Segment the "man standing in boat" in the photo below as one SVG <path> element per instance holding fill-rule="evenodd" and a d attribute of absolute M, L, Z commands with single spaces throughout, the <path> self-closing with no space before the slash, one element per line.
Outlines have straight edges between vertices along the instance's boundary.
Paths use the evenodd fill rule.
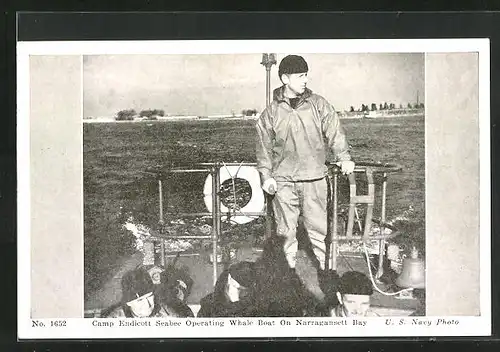
<path fill-rule="evenodd" d="M 325 164 L 328 150 L 332 151 L 343 173 L 348 174 L 354 171 L 354 164 L 349 153 L 349 146 L 338 116 L 334 109 L 326 99 L 307 88 L 308 76 L 308 65 L 302 56 L 288 55 L 280 62 L 278 74 L 283 85 L 273 91 L 273 100 L 260 116 L 256 125 L 258 138 L 256 147 L 257 167 L 261 175 L 262 187 L 268 194 L 274 195 L 273 206 L 278 235 L 285 237 L 284 249 L 289 266 L 294 269 L 298 247 L 296 232 L 299 216 L 302 215 L 304 227 L 311 241 L 314 253 L 322 270 L 325 264 L 325 237 L 327 232 L 327 168 Z"/>

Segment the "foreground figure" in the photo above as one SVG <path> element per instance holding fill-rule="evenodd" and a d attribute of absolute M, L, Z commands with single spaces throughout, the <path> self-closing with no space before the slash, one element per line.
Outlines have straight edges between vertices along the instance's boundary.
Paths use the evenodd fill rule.
<path fill-rule="evenodd" d="M 373 292 L 372 284 L 369 278 L 365 274 L 355 271 L 351 271 L 343 274 L 338 284 L 338 289 L 336 294 L 339 304 L 330 311 L 330 316 L 337 317 L 361 317 L 378 316 L 370 310 L 371 300 L 371 296 Z"/>
<path fill-rule="evenodd" d="M 255 303 L 255 289 L 256 277 L 254 263 L 244 261 L 232 265 L 226 270 L 221 273 L 215 285 L 214 292 L 209 294 L 202 299 L 200 303 L 201 307 L 196 317 L 252 317 L 258 315 Z"/>
<path fill-rule="evenodd" d="M 273 205 L 278 234 L 286 239 L 284 248 L 289 266 L 294 269 L 298 246 L 296 231 L 300 213 L 303 217 L 305 230 L 309 236 L 316 256 L 322 269 L 325 262 L 325 238 L 327 230 L 327 182 L 325 178 L 327 171 L 326 162 L 328 150 L 332 151 L 344 174 L 352 173 L 355 167 L 348 150 L 349 146 L 343 129 L 340 124 L 339 118 L 334 109 L 323 97 L 306 88 L 308 80 L 308 64 L 301 56 L 289 55 L 280 62 L 278 75 L 283 85 L 275 90 L 272 103 L 262 113 L 256 125 L 258 139 L 256 147 L 257 167 L 261 175 L 263 190 L 270 194 L 275 194 Z"/>
<path fill-rule="evenodd" d="M 184 317 L 189 316 L 186 312 L 185 305 L 180 301 L 175 301 L 171 300 L 168 305 L 160 301 L 155 293 L 155 286 L 148 271 L 143 268 L 128 271 L 122 278 L 122 297 L 121 302 L 117 305 L 110 307 L 107 311 L 103 313 L 103 317 L 108 318 L 139 318 L 162 317 Z"/>

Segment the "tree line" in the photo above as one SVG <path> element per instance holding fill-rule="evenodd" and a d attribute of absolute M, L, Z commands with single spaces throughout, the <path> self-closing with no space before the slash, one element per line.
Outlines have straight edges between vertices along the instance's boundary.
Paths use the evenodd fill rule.
<path fill-rule="evenodd" d="M 115 117 L 115 120 L 121 121 L 126 120 L 132 120 L 137 117 L 140 117 L 148 119 L 153 120 L 157 119 L 158 116 L 162 117 L 166 115 L 165 114 L 164 110 L 160 109 L 149 109 L 140 111 L 140 113 L 137 113 L 135 109 L 128 109 L 124 110 L 118 111 Z"/>
<path fill-rule="evenodd" d="M 253 116 L 258 114 L 258 113 L 257 109 L 246 109 L 242 110 L 241 114 L 244 116 Z"/>
<path fill-rule="evenodd" d="M 388 110 L 392 110 L 397 109 L 395 104 L 385 102 L 384 104 L 380 103 L 378 107 L 376 103 L 372 103 L 370 107 L 368 104 L 362 104 L 361 107 L 356 110 L 355 110 L 354 106 L 350 106 L 350 112 L 354 112 L 356 111 L 363 112 L 367 111 Z M 423 109 L 425 104 L 421 103 L 416 103 L 412 105 L 411 103 L 407 103 L 406 109 Z M 399 104 L 399 109 L 404 109 L 403 104 Z"/>
<path fill-rule="evenodd" d="M 151 109 L 143 110 L 138 113 L 135 109 L 124 109 L 126 110 L 121 110 L 116 113 L 115 120 L 119 121 L 123 121 L 132 120 L 135 118 L 140 117 L 145 118 L 150 120 L 154 120 L 158 117 L 166 116 L 164 110 L 160 109 Z M 246 116 L 252 116 L 258 114 L 258 109 L 245 109 L 241 111 L 241 115 Z M 233 114 L 234 116 L 234 111 Z"/>
<path fill-rule="evenodd" d="M 137 117 L 144 118 L 150 120 L 155 120 L 159 117 L 165 116 L 165 111 L 162 109 L 149 109 L 143 110 L 138 113 L 135 109 L 126 109 L 124 110 L 118 111 L 115 117 L 116 121 L 132 120 Z M 375 103 L 371 103 L 371 105 L 366 104 L 362 104 L 358 109 L 355 109 L 354 106 L 350 106 L 349 112 L 365 112 L 381 110 L 392 110 L 397 109 L 396 104 L 384 102 L 378 105 Z M 254 108 L 255 109 L 244 109 L 241 111 L 241 115 L 246 116 L 253 116 L 259 114 L 258 110 Z M 414 104 L 408 103 L 405 109 L 424 109 L 424 103 L 416 103 Z M 399 109 L 404 109 L 403 105 L 399 104 Z"/>

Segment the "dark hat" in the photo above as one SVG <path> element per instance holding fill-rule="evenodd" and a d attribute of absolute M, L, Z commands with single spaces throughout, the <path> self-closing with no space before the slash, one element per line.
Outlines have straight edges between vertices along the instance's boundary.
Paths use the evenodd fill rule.
<path fill-rule="evenodd" d="M 154 285 L 151 278 L 149 274 L 145 269 L 140 268 L 128 272 L 123 276 L 121 281 L 122 287 L 122 301 L 126 303 L 138 298 L 148 293 L 153 292 L 154 288 Z"/>
<path fill-rule="evenodd" d="M 300 56 L 296 55 L 289 55 L 282 59 L 279 65 L 278 74 L 280 79 L 283 74 L 288 74 L 301 73 L 308 72 L 308 65 L 304 58 Z"/>
<path fill-rule="evenodd" d="M 185 296 L 189 295 L 193 286 L 194 282 L 189 273 L 189 269 L 184 266 L 180 268 L 169 266 L 165 271 L 161 273 L 161 280 L 162 284 L 166 284 L 166 287 L 170 289 L 174 288 L 179 287 L 184 291 Z"/>
<path fill-rule="evenodd" d="M 229 269 L 229 273 L 234 280 L 238 282 L 241 286 L 248 287 L 252 287 L 255 283 L 256 278 L 254 264 L 255 263 L 244 261 L 231 265 Z"/>
<path fill-rule="evenodd" d="M 338 291 L 342 294 L 365 295 L 373 295 L 373 289 L 372 284 L 369 278 L 364 274 L 360 272 L 352 271 L 344 273 L 340 279 Z"/>

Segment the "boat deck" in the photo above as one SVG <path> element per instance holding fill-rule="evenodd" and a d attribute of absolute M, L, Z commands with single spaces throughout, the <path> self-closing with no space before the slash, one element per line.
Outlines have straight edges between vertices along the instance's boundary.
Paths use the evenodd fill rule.
<path fill-rule="evenodd" d="M 196 311 L 198 307 L 197 306 L 202 298 L 213 290 L 213 266 L 210 260 L 210 254 L 209 252 L 186 256 L 181 256 L 178 260 L 178 266 L 188 266 L 194 284 L 187 303 Z M 127 271 L 134 268 L 142 263 L 142 253 L 137 253 L 124 261 L 122 265 L 112 278 L 97 292 L 91 295 L 85 304 L 85 311 L 98 311 L 98 310 L 109 306 L 119 301 L 121 296 L 121 292 L 120 281 L 123 274 Z M 400 299 L 393 296 L 385 296 L 375 290 L 372 299 L 372 307 L 379 312 L 380 315 L 397 315 L 401 316 L 408 315 L 417 310 L 422 311 L 423 302 L 414 298 Z M 339 257 L 337 270 L 340 275 L 349 270 L 355 270 L 368 274 L 368 267 L 363 257 L 359 256 Z M 234 262 L 243 261 L 254 261 L 261 255 L 261 251 L 249 243 L 241 246 L 237 252 Z M 219 263 L 217 272 L 220 273 L 224 270 L 224 266 Z M 387 288 L 381 285 L 379 287 L 383 290 Z M 166 258 L 172 261 L 173 258 Z"/>

